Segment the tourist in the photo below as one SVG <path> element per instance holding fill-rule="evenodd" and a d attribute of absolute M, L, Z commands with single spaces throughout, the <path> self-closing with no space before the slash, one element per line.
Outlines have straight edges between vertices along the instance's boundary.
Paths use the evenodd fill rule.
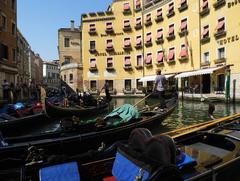
<path fill-rule="evenodd" d="M 160 111 L 161 111 L 165 110 L 163 109 L 166 108 L 165 99 L 165 92 L 166 82 L 166 78 L 165 76 L 161 74 L 161 70 L 157 70 L 156 72 L 157 76 L 156 75 L 155 83 L 153 88 L 153 92 L 157 91 L 159 97 L 160 103 Z"/>
<path fill-rule="evenodd" d="M 109 84 L 108 80 L 105 80 L 105 83 L 100 92 L 101 93 L 104 88 L 106 99 L 106 101 L 109 102 L 111 101 L 111 96 L 109 90 Z"/>
<path fill-rule="evenodd" d="M 9 98 L 9 94 L 10 88 L 9 84 L 7 80 L 4 80 L 2 84 L 3 94 L 3 98 L 4 100 L 8 100 Z"/>

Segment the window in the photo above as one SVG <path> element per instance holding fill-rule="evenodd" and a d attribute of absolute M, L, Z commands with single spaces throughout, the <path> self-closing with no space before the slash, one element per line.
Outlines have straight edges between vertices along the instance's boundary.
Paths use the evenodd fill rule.
<path fill-rule="evenodd" d="M 0 44 L 0 59 L 8 60 L 8 46 L 4 45 L 5 44 Z"/>
<path fill-rule="evenodd" d="M 221 48 L 219 48 L 218 51 L 218 59 L 222 59 L 225 58 L 225 48 L 223 47 Z"/>
<path fill-rule="evenodd" d="M 48 78 L 50 78 L 50 72 L 48 72 Z"/>
<path fill-rule="evenodd" d="M 97 42 L 93 41 L 90 41 L 90 50 L 95 50 L 96 48 L 96 44 L 95 43 Z"/>
<path fill-rule="evenodd" d="M 137 17 L 139 18 L 136 18 L 136 24 L 137 26 L 141 26 L 141 17 Z"/>
<path fill-rule="evenodd" d="M 169 37 L 174 36 L 174 24 L 170 24 L 172 25 L 169 25 L 169 30 L 168 35 Z"/>
<path fill-rule="evenodd" d="M 130 27 L 130 20 L 124 20 L 124 28 L 129 27 Z"/>
<path fill-rule="evenodd" d="M 174 14 L 174 3 L 172 2 L 173 3 L 169 3 L 168 10 L 168 14 L 170 15 Z"/>
<path fill-rule="evenodd" d="M 162 63 L 164 58 L 164 52 L 162 51 L 158 51 L 157 56 L 157 63 Z"/>
<path fill-rule="evenodd" d="M 95 32 L 96 31 L 95 24 L 90 24 L 89 27 L 89 31 L 91 32 Z"/>
<path fill-rule="evenodd" d="M 142 66 L 142 55 L 137 55 L 137 66 Z"/>
<path fill-rule="evenodd" d="M 12 35 L 15 36 L 16 34 L 16 27 L 15 23 L 12 23 Z"/>
<path fill-rule="evenodd" d="M 124 11 L 127 12 L 125 11 L 130 11 L 130 7 L 129 3 L 124 3 L 123 8 Z"/>
<path fill-rule="evenodd" d="M 137 46 L 141 46 L 142 42 L 142 40 L 141 36 L 137 36 L 136 39 L 136 44 Z"/>
<path fill-rule="evenodd" d="M 136 85 L 137 90 L 142 90 L 143 86 L 143 82 L 139 82 L 140 79 L 137 79 L 136 82 L 137 87 Z"/>
<path fill-rule="evenodd" d="M 97 81 L 95 80 L 91 80 L 90 83 L 90 88 L 92 91 L 96 91 L 97 89 Z"/>
<path fill-rule="evenodd" d="M 124 38 L 124 47 L 130 47 L 131 45 L 130 38 Z"/>
<path fill-rule="evenodd" d="M 151 22 L 151 13 L 150 13 L 146 15 L 146 20 L 145 18 L 146 23 Z"/>
<path fill-rule="evenodd" d="M 131 57 L 129 56 L 125 56 L 124 59 L 124 65 L 125 67 L 130 66 L 131 66 Z"/>
<path fill-rule="evenodd" d="M 113 67 L 113 58 L 112 57 L 108 57 L 107 60 L 107 67 L 109 68 Z"/>
<path fill-rule="evenodd" d="M 157 17 L 162 17 L 162 8 L 158 9 L 157 10 Z"/>
<path fill-rule="evenodd" d="M 0 19 L 1 19 L 1 23 L 0 28 L 1 30 L 1 28 L 6 31 L 7 27 L 7 19 L 5 15 L 1 14 L 1 18 Z"/>
<path fill-rule="evenodd" d="M 16 50 L 14 49 L 12 49 L 12 54 L 13 58 L 12 56 L 14 62 L 15 60 L 16 62 Z"/>
<path fill-rule="evenodd" d="M 15 10 L 16 4 L 15 0 L 11 0 L 11 7 L 14 11 Z"/>
<path fill-rule="evenodd" d="M 126 79 L 125 82 L 125 90 L 127 91 L 131 91 L 131 80 L 130 79 Z"/>
<path fill-rule="evenodd" d="M 61 64 L 64 65 L 71 63 L 71 61 L 70 57 L 64 57 L 64 62 Z"/>
<path fill-rule="evenodd" d="M 202 5 L 202 10 L 208 9 L 208 0 L 203 0 Z"/>
<path fill-rule="evenodd" d="M 181 49 L 180 56 L 181 58 L 189 56 L 188 55 L 188 50 L 186 45 L 184 44 L 181 45 Z"/>
<path fill-rule="evenodd" d="M 146 64 L 152 64 L 152 53 L 148 53 L 147 56 L 146 60 Z"/>
<path fill-rule="evenodd" d="M 225 89 L 225 75 L 224 74 L 220 74 L 218 75 L 217 76 L 217 91 L 224 91 Z"/>
<path fill-rule="evenodd" d="M 97 59 L 94 58 L 90 59 L 90 68 L 96 68 L 96 60 Z"/>
<path fill-rule="evenodd" d="M 113 48 L 112 39 L 108 39 L 106 42 L 107 44 L 107 48 Z"/>
<path fill-rule="evenodd" d="M 163 29 L 158 29 L 157 32 L 157 40 L 163 39 Z"/>
<path fill-rule="evenodd" d="M 182 7 L 187 5 L 187 0 L 180 0 L 181 2 L 180 3 L 181 8 Z"/>
<path fill-rule="evenodd" d="M 151 32 L 150 32 L 146 34 L 146 43 L 150 43 L 152 40 Z"/>
<path fill-rule="evenodd" d="M 141 0 L 136 0 L 135 3 L 136 9 L 140 9 L 141 7 Z"/>
<path fill-rule="evenodd" d="M 65 36 L 64 41 L 64 47 L 70 47 L 70 38 L 66 38 Z"/>
<path fill-rule="evenodd" d="M 70 73 L 69 78 L 70 83 L 73 83 L 73 74 L 71 74 Z"/>
<path fill-rule="evenodd" d="M 203 27 L 202 39 L 210 37 L 209 36 L 209 25 L 207 25 Z"/>
<path fill-rule="evenodd" d="M 204 62 L 209 62 L 210 61 L 209 56 L 209 52 L 205 52 L 203 55 Z"/>
<path fill-rule="evenodd" d="M 174 61 L 175 59 L 175 48 L 169 48 L 168 60 L 170 61 Z"/>
<path fill-rule="evenodd" d="M 183 19 L 182 21 L 181 19 L 181 28 L 180 26 L 181 32 L 186 31 L 187 31 L 187 19 Z"/>
<path fill-rule="evenodd" d="M 112 22 L 107 22 L 106 25 L 106 29 L 108 30 L 112 30 L 113 26 L 112 27 Z"/>
<path fill-rule="evenodd" d="M 224 17 L 219 19 L 218 18 L 218 23 L 216 28 L 218 33 L 219 32 L 225 31 L 225 18 Z"/>

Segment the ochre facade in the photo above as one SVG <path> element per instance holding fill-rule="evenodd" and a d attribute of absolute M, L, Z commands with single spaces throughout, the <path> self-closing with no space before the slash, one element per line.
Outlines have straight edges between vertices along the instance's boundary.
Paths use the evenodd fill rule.
<path fill-rule="evenodd" d="M 178 87 L 182 89 L 186 96 L 189 93 L 204 94 L 210 96 L 220 95 L 225 98 L 226 90 L 230 88 L 230 97 L 240 97 L 238 52 L 240 48 L 239 40 L 240 36 L 239 30 L 240 26 L 240 2 L 235 0 L 230 1 L 222 0 L 150 0 L 143 1 L 139 0 L 115 0 L 109 7 L 107 11 L 84 14 L 82 16 L 82 42 L 83 84 L 84 88 L 95 92 L 101 89 L 105 80 L 110 80 L 110 84 L 113 91 L 118 94 L 141 92 L 141 86 L 147 86 L 148 82 L 139 83 L 138 80 L 143 77 L 154 75 L 156 69 L 161 69 L 164 74 L 180 74 L 184 72 L 215 68 L 212 72 L 206 74 L 200 71 L 199 75 L 187 76 L 178 78 Z"/>

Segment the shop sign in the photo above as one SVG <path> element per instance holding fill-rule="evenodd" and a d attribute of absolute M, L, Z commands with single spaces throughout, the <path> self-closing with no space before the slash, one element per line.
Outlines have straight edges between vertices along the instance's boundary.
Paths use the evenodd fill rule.
<path fill-rule="evenodd" d="M 120 55 L 128 55 L 131 53 L 127 52 L 109 52 L 111 53 L 106 54 L 108 53 L 96 53 L 95 56 L 107 56 Z"/>
<path fill-rule="evenodd" d="M 231 2 L 228 2 L 228 8 L 230 8 L 238 4 L 240 5 L 240 0 L 235 0 Z"/>
<path fill-rule="evenodd" d="M 219 40 L 218 39 L 218 44 L 223 45 L 228 44 L 226 43 L 231 43 L 239 40 L 239 36 L 238 35 L 234 35 L 234 36 L 229 37 Z"/>
<path fill-rule="evenodd" d="M 112 33 L 110 34 L 101 34 L 101 37 L 112 36 L 116 36 L 125 35 L 122 33 Z"/>

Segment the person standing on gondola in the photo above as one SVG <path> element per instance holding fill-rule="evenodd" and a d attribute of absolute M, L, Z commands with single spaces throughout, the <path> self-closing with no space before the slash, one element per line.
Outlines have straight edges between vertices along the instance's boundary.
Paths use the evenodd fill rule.
<path fill-rule="evenodd" d="M 153 92 L 157 91 L 159 97 L 160 103 L 160 111 L 161 111 L 165 110 L 163 109 L 166 108 L 165 97 L 165 93 L 166 81 L 167 83 L 165 75 L 163 75 L 161 74 L 161 70 L 157 70 L 156 72 L 157 76 L 156 75 L 155 83 L 153 88 Z"/>
<path fill-rule="evenodd" d="M 4 80 L 2 84 L 3 95 L 3 99 L 5 100 L 9 100 L 9 96 L 10 86 L 7 80 Z"/>
<path fill-rule="evenodd" d="M 112 98 L 111 97 L 109 90 L 109 84 L 108 80 L 105 80 L 105 83 L 103 87 L 102 88 L 100 94 L 104 88 L 105 94 L 107 103 L 108 102 L 110 102 Z"/>

